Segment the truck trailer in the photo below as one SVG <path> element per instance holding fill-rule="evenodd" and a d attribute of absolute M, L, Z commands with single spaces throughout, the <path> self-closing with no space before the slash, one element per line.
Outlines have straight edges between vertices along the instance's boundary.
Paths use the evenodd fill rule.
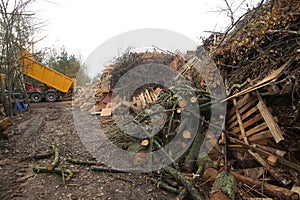
<path fill-rule="evenodd" d="M 40 102 L 44 100 L 51 102 L 56 101 L 60 96 L 64 96 L 68 93 L 74 93 L 76 85 L 76 78 L 71 78 L 59 72 L 36 61 L 32 54 L 26 50 L 22 50 L 19 55 L 19 65 L 22 73 L 29 77 L 30 77 L 46 85 L 42 88 L 34 88 L 31 83 L 26 83 L 27 88 L 27 93 L 30 101 L 35 102 Z"/>

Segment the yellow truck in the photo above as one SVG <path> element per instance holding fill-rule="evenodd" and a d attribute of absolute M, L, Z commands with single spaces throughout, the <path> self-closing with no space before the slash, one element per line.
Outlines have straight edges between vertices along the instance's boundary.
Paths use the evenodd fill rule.
<path fill-rule="evenodd" d="M 22 73 L 28 76 L 45 84 L 45 87 L 41 88 L 33 88 L 32 84 L 26 82 L 27 87 L 27 91 L 29 99 L 33 102 L 40 102 L 44 100 L 51 102 L 55 101 L 61 96 L 63 96 L 68 93 L 72 93 L 75 91 L 76 83 L 76 79 L 67 77 L 66 75 L 62 74 L 51 68 L 43 65 L 36 61 L 31 53 L 24 49 L 19 55 L 19 65 Z"/>

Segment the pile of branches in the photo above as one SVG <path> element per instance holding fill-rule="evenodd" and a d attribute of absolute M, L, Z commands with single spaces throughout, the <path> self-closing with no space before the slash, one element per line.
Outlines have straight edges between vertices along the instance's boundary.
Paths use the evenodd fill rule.
<path fill-rule="evenodd" d="M 299 1 L 295 0 L 273 0 L 266 4 L 263 4 L 245 14 L 241 20 L 232 25 L 232 29 L 230 29 L 225 33 L 218 33 L 214 34 L 204 42 L 206 49 L 210 51 L 213 59 L 228 81 L 229 88 L 235 84 L 242 84 L 249 78 L 253 81 L 260 80 L 274 70 L 278 68 L 292 58 L 293 62 L 285 72 L 287 76 L 291 76 L 295 78 L 300 76 L 300 72 L 298 67 L 299 61 L 299 42 L 300 34 L 299 30 L 300 24 L 300 10 Z"/>
<path fill-rule="evenodd" d="M 188 55 L 184 55 L 179 52 L 171 53 L 152 51 L 154 52 L 136 53 L 129 52 L 120 57 L 115 64 L 108 66 L 105 71 L 105 77 L 109 77 L 111 89 L 115 95 L 112 100 L 114 109 L 112 119 L 120 118 L 124 122 L 122 127 L 116 127 L 114 123 L 108 122 L 107 119 L 102 119 L 102 129 L 110 140 L 116 145 L 125 150 L 136 153 L 132 161 L 132 169 L 145 168 L 149 165 L 162 165 L 166 162 L 174 159 L 174 163 L 169 167 L 165 167 L 162 171 L 158 170 L 154 174 L 153 180 L 158 186 L 171 192 L 182 193 L 182 198 L 192 195 L 196 199 L 202 199 L 200 192 L 189 179 L 180 173 L 186 172 L 191 176 L 193 172 L 197 173 L 199 177 L 204 171 L 203 166 L 209 161 L 209 165 L 214 165 L 209 157 L 200 159 L 199 153 L 202 143 L 207 148 L 211 148 L 216 143 L 216 139 L 212 130 L 208 131 L 208 124 L 211 119 L 211 110 L 212 102 L 218 100 L 217 97 L 211 96 L 210 92 L 205 82 L 203 75 L 198 69 L 204 65 L 194 56 Z M 164 80 L 159 84 L 145 84 L 134 92 L 130 98 L 125 98 L 126 94 L 124 95 L 117 87 L 119 79 L 132 69 L 145 63 L 150 69 L 153 65 L 162 64 L 177 71 L 176 75 L 181 74 L 185 81 L 173 75 L 168 71 L 155 71 L 154 73 L 164 73 Z M 150 154 L 153 152 L 161 150 L 174 140 L 176 141 L 172 148 L 167 148 L 163 158 Z M 128 88 L 133 87 L 137 80 L 129 80 L 121 87 Z M 174 185 L 164 182 L 167 180 L 171 181 L 172 176 L 180 181 Z M 149 134 L 142 137 L 137 137 L 131 133 L 149 132 Z M 122 116 L 129 109 L 130 115 L 133 119 L 128 118 L 126 115 Z M 213 75 L 215 68 L 211 68 L 207 72 Z M 216 87 L 221 84 L 219 79 L 213 86 Z M 214 130 L 220 133 L 221 124 Z M 205 141 L 206 133 L 212 140 Z M 151 76 L 149 71 L 144 74 Z M 212 77 L 211 82 L 217 79 Z M 138 106 L 144 102 L 144 106 Z M 153 67 L 150 71 L 156 70 Z M 219 112 L 224 114 L 224 110 Z M 223 116 L 217 115 L 218 118 Z M 154 130 L 155 134 L 151 134 Z"/>
<path fill-rule="evenodd" d="M 157 163 L 164 163 L 164 160 L 156 159 L 146 153 L 158 151 L 170 143 L 176 136 L 177 148 L 168 150 L 165 154 L 175 158 L 173 164 L 153 172 L 153 181 L 160 187 L 177 194 L 179 199 L 189 198 L 196 199 L 232 199 L 276 197 L 283 199 L 298 199 L 299 195 L 296 191 L 299 186 L 300 160 L 299 155 L 300 105 L 299 80 L 300 76 L 299 61 L 300 50 L 299 45 L 300 33 L 300 6 L 297 0 L 275 0 L 260 5 L 235 23 L 227 33 L 216 33 L 204 41 L 204 48 L 209 51 L 212 58 L 220 71 L 227 86 L 227 98 L 222 100 L 211 95 L 209 85 L 217 87 L 221 81 L 215 78 L 216 69 L 208 67 L 207 63 L 190 62 L 194 57 L 177 53 L 161 52 L 127 53 L 117 59 L 113 65 L 107 67 L 104 74 L 106 80 L 110 81 L 110 90 L 116 93 L 119 100 L 115 100 L 117 113 L 113 111 L 119 117 L 128 110 L 133 120 L 128 120 L 125 114 L 122 119 L 126 131 L 115 126 L 114 115 L 111 120 L 102 119 L 102 127 L 106 134 L 114 144 L 125 150 L 136 153 L 132 163 L 132 167 L 143 167 Z M 143 64 L 164 64 L 175 70 L 187 79 L 189 84 L 179 84 L 171 89 L 163 85 L 169 82 L 179 82 L 166 75 L 164 84 L 146 84 L 136 90 L 129 99 L 123 98 L 122 94 L 116 86 L 121 77 L 132 69 Z M 226 120 L 226 124 L 213 124 L 215 120 L 212 115 L 212 107 L 226 101 L 228 105 L 227 116 L 223 116 L 225 110 L 221 110 L 216 118 Z M 150 129 L 159 131 L 154 135 L 149 134 L 142 138 L 130 134 L 137 132 L 146 132 Z M 200 148 L 213 149 L 206 155 L 200 155 Z M 194 110 L 186 105 L 196 103 L 199 110 Z M 128 79 L 128 85 L 121 85 L 126 88 L 135 87 L 129 84 L 133 81 Z M 273 135 L 274 129 L 280 133 L 278 138 Z M 205 70 L 206 79 L 203 78 L 200 68 Z M 220 138 L 213 137 L 221 130 L 222 134 Z M 203 50 L 199 47 L 197 54 L 203 54 Z M 165 109 L 165 116 L 161 111 L 159 105 Z M 195 124 L 199 124 L 197 131 L 193 129 Z M 182 153 L 183 149 L 185 153 L 179 157 L 175 155 Z M 137 130 L 135 125 L 145 128 Z M 184 117 L 183 112 L 187 112 L 188 117 Z M 192 139 L 192 145 L 188 145 Z M 213 125 L 213 129 L 208 128 Z"/>

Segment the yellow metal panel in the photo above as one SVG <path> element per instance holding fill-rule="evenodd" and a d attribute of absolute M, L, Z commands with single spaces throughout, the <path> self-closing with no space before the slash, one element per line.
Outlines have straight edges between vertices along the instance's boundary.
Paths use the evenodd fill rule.
<path fill-rule="evenodd" d="M 31 54 L 27 51 L 23 51 L 20 56 L 21 56 L 19 63 L 21 67 L 22 72 L 28 76 L 33 78 L 37 80 L 62 92 L 68 92 L 74 80 L 54 70 L 35 61 Z"/>

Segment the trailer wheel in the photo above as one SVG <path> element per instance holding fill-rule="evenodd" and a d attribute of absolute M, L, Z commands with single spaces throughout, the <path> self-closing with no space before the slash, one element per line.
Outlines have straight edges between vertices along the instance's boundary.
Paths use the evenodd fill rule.
<path fill-rule="evenodd" d="M 55 102 L 57 100 L 58 96 L 55 92 L 48 92 L 45 97 L 46 101 L 51 102 Z"/>
<path fill-rule="evenodd" d="M 30 96 L 30 100 L 33 102 L 41 102 L 42 100 L 42 95 L 39 93 L 32 93 Z"/>

